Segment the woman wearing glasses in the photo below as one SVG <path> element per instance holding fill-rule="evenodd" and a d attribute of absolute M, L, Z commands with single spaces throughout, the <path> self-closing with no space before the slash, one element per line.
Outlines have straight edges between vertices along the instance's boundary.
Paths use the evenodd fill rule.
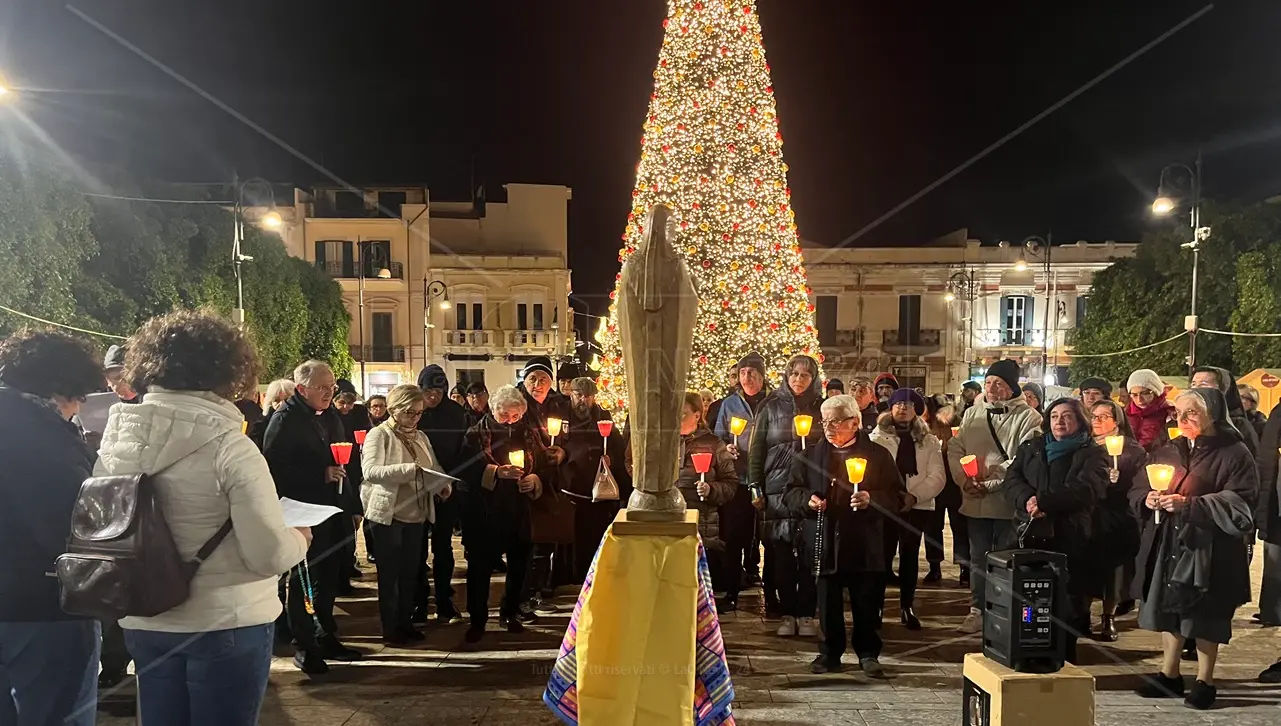
<path fill-rule="evenodd" d="M 1109 478 L 1106 493 L 1095 509 L 1088 562 L 1090 571 L 1083 573 L 1087 578 L 1090 597 L 1102 600 L 1102 623 L 1097 639 L 1103 642 L 1116 642 L 1118 635 L 1114 622 L 1115 616 L 1127 614 L 1143 593 L 1131 593 L 1134 578 L 1140 522 L 1130 508 L 1128 495 L 1146 462 L 1147 454 L 1134 438 L 1121 405 L 1108 399 L 1102 399 L 1090 407 L 1092 433 L 1096 444 L 1106 448 L 1108 439 L 1115 436 L 1123 439 L 1121 453 L 1110 461 Z"/>
<path fill-rule="evenodd" d="M 1173 417 L 1174 407 L 1167 401 L 1164 383 L 1158 374 L 1149 369 L 1140 369 L 1132 373 L 1127 382 L 1127 389 L 1130 400 L 1126 407 L 1126 412 L 1130 426 L 1136 439 L 1143 448 L 1150 452 L 1168 442 L 1167 424 Z"/>
<path fill-rule="evenodd" d="M 362 452 L 363 483 L 361 497 L 366 519 L 370 521 L 376 544 L 379 609 L 384 641 L 395 646 L 420 642 L 426 638 L 412 624 L 414 597 L 426 523 L 435 521 L 435 496 L 447 500 L 452 491 L 449 479 L 433 474 L 441 469 L 428 438 L 416 428 L 425 408 L 425 396 L 416 385 L 402 384 L 392 389 L 387 398 L 389 419 L 369 431 Z"/>
<path fill-rule="evenodd" d="M 1229 420 L 1225 398 L 1218 389 L 1195 388 L 1178 396 L 1175 402 L 1180 438 L 1152 453 L 1152 463 L 1173 466 L 1174 473 L 1167 491 L 1151 490 L 1146 470 L 1129 496 L 1133 507 L 1158 513 L 1143 530 L 1139 559 L 1144 596 L 1139 615 L 1140 627 L 1162 633 L 1163 658 L 1160 672 L 1146 678 L 1135 693 L 1146 698 L 1177 698 L 1185 695 L 1185 685 L 1180 672 L 1181 653 L 1186 639 L 1196 640 L 1197 666 L 1196 680 L 1184 698 L 1186 706 L 1206 710 L 1215 702 L 1214 669 L 1219 645 L 1229 643 L 1235 611 L 1251 599 L 1250 578 L 1245 536 L 1254 530 L 1252 511 L 1258 496 L 1259 481 L 1256 466 L 1240 434 Z"/>

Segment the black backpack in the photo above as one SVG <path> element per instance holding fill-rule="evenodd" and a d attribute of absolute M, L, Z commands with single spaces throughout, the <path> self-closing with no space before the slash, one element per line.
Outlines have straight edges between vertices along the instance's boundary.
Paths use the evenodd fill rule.
<path fill-rule="evenodd" d="M 184 603 L 190 595 L 190 583 L 200 566 L 233 530 L 230 518 L 189 562 L 181 558 L 156 495 L 154 475 L 136 474 L 87 478 L 83 483 L 73 511 L 68 551 L 56 559 L 56 574 L 61 587 L 61 607 L 67 613 L 111 622 L 127 616 L 150 617 L 162 614 Z"/>

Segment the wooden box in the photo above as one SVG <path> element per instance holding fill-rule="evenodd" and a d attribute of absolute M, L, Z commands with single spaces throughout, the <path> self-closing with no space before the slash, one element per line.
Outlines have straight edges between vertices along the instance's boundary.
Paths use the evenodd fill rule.
<path fill-rule="evenodd" d="M 965 655 L 963 670 L 964 683 L 963 724 L 967 726 L 1091 726 L 1094 722 L 1094 676 L 1068 662 L 1059 672 L 1043 674 L 1016 672 L 976 652 Z"/>
<path fill-rule="evenodd" d="M 683 536 L 697 535 L 698 530 L 698 511 L 694 509 L 686 509 L 683 519 L 678 520 L 658 521 L 647 519 L 629 519 L 628 510 L 624 509 L 618 512 L 612 526 L 614 534 L 619 536 L 632 535 Z"/>

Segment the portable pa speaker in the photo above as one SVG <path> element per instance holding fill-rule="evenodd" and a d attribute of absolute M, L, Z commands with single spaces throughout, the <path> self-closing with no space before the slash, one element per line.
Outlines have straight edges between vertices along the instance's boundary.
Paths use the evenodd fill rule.
<path fill-rule="evenodd" d="M 1066 643 L 1063 616 L 1066 611 L 1066 557 L 1061 553 L 1039 550 L 1017 549 L 989 553 L 985 564 L 986 584 L 986 606 L 983 619 L 983 652 L 989 658 L 1015 671 L 1030 673 L 1052 673 L 1060 670 L 1065 663 Z"/>

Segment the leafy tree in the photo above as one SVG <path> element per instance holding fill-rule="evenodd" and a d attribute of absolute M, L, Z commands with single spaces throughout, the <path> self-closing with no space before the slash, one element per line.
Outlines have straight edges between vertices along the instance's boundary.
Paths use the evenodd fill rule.
<path fill-rule="evenodd" d="M 124 179 L 111 180 L 112 187 L 124 196 L 193 200 L 192 204 L 155 203 L 85 196 L 76 182 L 51 167 L 19 164 L 12 159 L 0 158 L 0 304 L 54 321 L 127 336 L 146 319 L 182 307 L 208 306 L 230 315 L 238 297 L 231 257 L 232 217 L 227 209 L 192 195 L 189 188 L 142 189 Z M 338 283 L 304 261 L 289 257 L 279 237 L 249 229 L 243 249 L 255 259 L 243 266 L 246 321 L 258 345 L 265 378 L 287 376 L 300 361 L 312 357 L 329 359 L 338 373 L 348 374 L 352 364 L 346 341 L 350 324 Z M 28 323 L 24 319 L 0 312 L 0 333 Z"/>
<path fill-rule="evenodd" d="M 1281 332 L 1281 270 L 1277 261 L 1281 258 L 1281 243 L 1274 243 L 1262 251 L 1251 252 L 1241 256 L 1236 265 L 1238 291 L 1237 306 L 1231 317 L 1232 330 L 1246 332 Z M 1237 371 L 1243 373 L 1262 367 L 1275 367 L 1281 360 L 1281 339 L 1238 336 L 1232 338 L 1234 363 Z"/>
<path fill-rule="evenodd" d="M 76 193 L 66 179 L 55 169 L 35 163 L 23 164 L 11 157 L 0 157 L 0 304 L 54 321 L 76 320 L 75 284 L 80 264 L 97 253 L 97 244 L 90 229 L 91 210 L 84 197 Z M 29 323 L 23 318 L 0 311 L 0 332 L 8 333 Z"/>
<path fill-rule="evenodd" d="M 1073 339 L 1077 353 L 1108 353 L 1160 341 L 1182 330 L 1184 318 L 1190 311 L 1192 266 L 1191 253 L 1182 247 L 1191 232 L 1184 226 L 1144 237 L 1134 259 L 1118 261 L 1093 278 L 1089 313 L 1076 330 Z M 1270 279 L 1269 272 L 1242 276 L 1242 265 L 1257 267 L 1258 257 L 1251 255 L 1281 240 L 1281 205 L 1266 202 L 1248 205 L 1205 204 L 1202 211 L 1203 222 L 1214 230 L 1210 239 L 1203 243 L 1198 278 L 1198 312 L 1200 328 L 1273 332 L 1276 322 L 1266 323 L 1262 310 L 1252 314 L 1248 321 L 1235 313 L 1240 300 L 1256 300 L 1251 310 L 1261 304 L 1258 282 Z M 1168 375 L 1186 372 L 1186 341 L 1181 339 L 1162 346 L 1120 356 L 1078 359 L 1071 367 L 1074 383 L 1093 375 L 1121 381 L 1136 368 L 1147 367 Z M 1201 333 L 1197 340 L 1197 362 L 1243 372 L 1253 369 L 1255 357 L 1234 359 L 1240 347 L 1234 342 L 1241 338 Z"/>

